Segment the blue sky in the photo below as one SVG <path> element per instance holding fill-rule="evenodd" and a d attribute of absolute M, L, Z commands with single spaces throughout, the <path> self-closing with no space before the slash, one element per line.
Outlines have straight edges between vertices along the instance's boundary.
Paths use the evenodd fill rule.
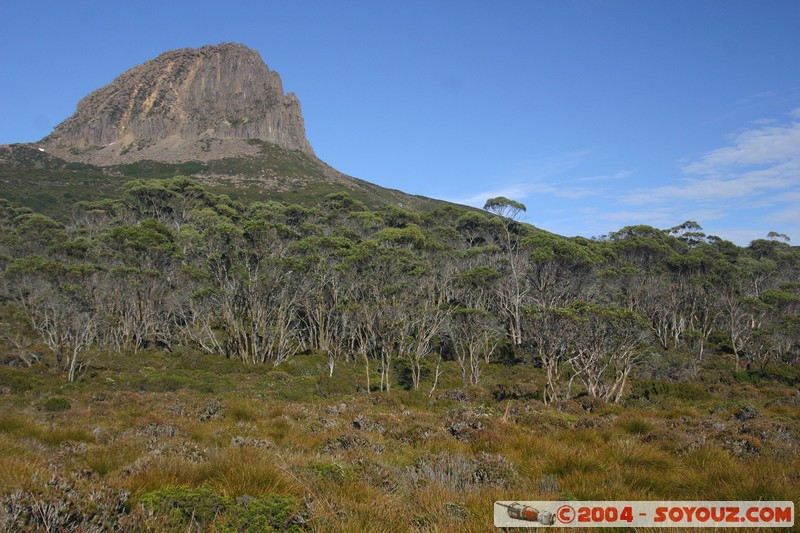
<path fill-rule="evenodd" d="M 4 3 L 0 10 L 4 23 L 0 38 L 0 144 L 38 140 L 73 112 L 79 99 L 134 66 L 171 49 L 237 41 L 259 51 L 270 68 L 280 73 L 286 90 L 295 92 L 301 101 L 309 139 L 319 157 L 344 173 L 407 192 L 481 206 L 487 197 L 505 195 L 528 205 L 524 220 L 562 235 L 598 236 L 634 223 L 668 228 L 692 219 L 706 231 L 743 245 L 774 230 L 800 240 L 800 1 L 568 1 L 368 1 L 150 2 L 36 1 Z"/>

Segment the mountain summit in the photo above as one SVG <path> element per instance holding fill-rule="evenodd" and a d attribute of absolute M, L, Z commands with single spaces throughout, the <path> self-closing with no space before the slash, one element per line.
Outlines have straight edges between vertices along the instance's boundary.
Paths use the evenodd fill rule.
<path fill-rule="evenodd" d="M 188 48 L 167 52 L 122 74 L 110 84 L 91 93 L 79 103 L 76 113 L 59 125 L 40 144 L 49 152 L 67 159 L 103 165 L 116 164 L 147 159 L 166 162 L 205 161 L 226 157 L 251 155 L 258 152 L 257 141 L 263 141 L 290 150 L 298 150 L 313 156 L 313 151 L 307 139 L 299 101 L 293 93 L 284 94 L 280 76 L 268 68 L 257 52 L 239 44 L 227 43 L 195 49 Z"/>
<path fill-rule="evenodd" d="M 345 193 L 370 208 L 390 204 L 409 209 L 430 210 L 443 206 L 444 202 L 389 189 L 344 174 L 318 159 L 307 139 L 299 101 L 293 93 L 285 94 L 279 74 L 269 70 L 257 52 L 237 43 L 169 51 L 120 75 L 114 82 L 89 94 L 78 103 L 77 111 L 40 142 L 0 145 L 0 197 L 57 216 L 63 216 L 73 199 L 113 198 L 125 193 L 119 187 L 130 179 L 159 179 L 187 175 L 215 192 L 243 202 L 272 200 L 314 205 L 327 201 L 330 194 Z"/>

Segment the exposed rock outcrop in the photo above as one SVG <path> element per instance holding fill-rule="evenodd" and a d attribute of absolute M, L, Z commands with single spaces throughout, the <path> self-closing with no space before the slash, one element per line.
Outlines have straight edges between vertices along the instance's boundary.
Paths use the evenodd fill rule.
<path fill-rule="evenodd" d="M 268 69 L 257 52 L 239 44 L 221 44 L 197 49 L 182 49 L 165 53 L 124 73 L 110 84 L 91 93 L 78 104 L 77 112 L 55 128 L 54 132 L 39 144 L 48 151 L 66 159 L 106 165 L 147 159 L 170 162 L 193 160 L 207 161 L 224 157 L 255 154 L 259 149 L 251 144 L 253 140 L 265 141 L 287 149 L 314 154 L 307 140 L 299 101 L 293 93 L 285 94 L 278 74 Z"/>

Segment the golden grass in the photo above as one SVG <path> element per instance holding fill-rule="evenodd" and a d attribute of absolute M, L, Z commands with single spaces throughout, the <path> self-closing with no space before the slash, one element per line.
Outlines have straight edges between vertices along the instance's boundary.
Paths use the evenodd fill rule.
<path fill-rule="evenodd" d="M 301 366 L 289 367 L 274 391 L 265 388 L 263 379 L 235 379 L 237 390 L 216 394 L 184 389 L 173 392 L 139 392 L 88 382 L 58 391 L 73 404 L 68 411 L 53 414 L 26 407 L 21 395 L 0 396 L 0 497 L 16 489 L 39 490 L 56 469 L 62 474 L 90 471 L 86 486 L 97 483 L 132 492 L 133 508 L 143 493 L 173 486 L 206 487 L 226 497 L 290 495 L 307 505 L 310 531 L 493 531 L 493 500 L 616 499 L 795 500 L 800 492 L 800 465 L 796 441 L 800 436 L 800 408 L 773 403 L 776 394 L 744 398 L 733 388 L 723 390 L 703 408 L 676 400 L 667 406 L 601 406 L 589 414 L 572 402 L 565 411 L 533 401 L 493 401 L 490 394 L 470 389 L 474 401 L 462 403 L 428 397 L 427 393 L 397 390 L 389 394 L 341 394 L 321 399 L 312 391 L 294 390 L 295 400 L 286 399 Z M 474 461 L 482 454 L 501 457 L 513 472 L 500 484 L 474 482 L 463 490 L 455 490 L 432 476 L 414 479 L 414 468 L 423 460 Z M 730 439 L 747 439 L 760 447 L 758 456 L 736 456 L 727 445 Z M 465 412 L 475 412 L 480 425 L 458 434 L 451 433 L 451 425 Z M 759 419 L 740 421 L 733 416 L 744 401 L 760 410 Z M 213 398 L 223 405 L 218 417 L 201 421 L 199 415 Z M 97 387 L 108 397 L 97 403 L 91 398 Z M 773 441 L 779 425 L 789 441 Z M 169 426 L 177 430 L 162 434 L 152 428 Z M 352 425 L 357 416 L 368 422 L 361 427 Z"/>
<path fill-rule="evenodd" d="M 30 489 L 34 484 L 34 479 L 47 475 L 47 462 L 43 459 L 47 456 L 40 450 L 33 449 L 11 436 L 0 434 L 0 494 L 18 489 Z"/>
<path fill-rule="evenodd" d="M 294 478 L 286 466 L 282 464 L 282 459 L 272 451 L 254 448 L 244 447 L 223 449 L 199 467 L 205 482 L 211 487 L 227 496 L 235 497 L 245 495 L 257 497 L 265 496 L 273 493 L 282 494 L 302 495 L 302 487 Z"/>
<path fill-rule="evenodd" d="M 102 477 L 106 477 L 113 474 L 119 474 L 126 467 L 132 464 L 146 453 L 142 446 L 133 442 L 119 441 L 114 441 L 105 445 L 89 447 L 81 456 L 82 463 L 93 472 Z"/>

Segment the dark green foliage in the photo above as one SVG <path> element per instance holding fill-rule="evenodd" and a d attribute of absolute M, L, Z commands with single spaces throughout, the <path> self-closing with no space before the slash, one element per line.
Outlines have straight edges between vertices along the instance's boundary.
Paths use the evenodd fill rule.
<path fill-rule="evenodd" d="M 42 383 L 39 378 L 22 368 L 16 368 L 3 365 L 0 368 L 0 386 L 15 393 L 22 393 L 39 387 Z"/>
<path fill-rule="evenodd" d="M 155 514 L 155 518 L 150 520 L 155 524 L 171 529 L 199 527 L 204 529 L 213 525 L 221 531 L 264 532 L 297 532 L 304 531 L 300 515 L 300 505 L 295 497 L 274 494 L 260 498 L 244 496 L 235 501 L 220 494 L 207 487 L 192 488 L 184 486 L 172 486 L 145 493 L 139 500 L 141 506 Z"/>
<path fill-rule="evenodd" d="M 59 219 L 0 201 L 0 263 L 4 270 L 3 297 L 19 317 L 5 322 L 4 337 L 18 352 L 8 358 L 29 365 L 37 358 L 24 351 L 35 341 L 43 344 L 52 368 L 66 371 L 70 380 L 82 379 L 98 349 L 126 355 L 148 349 L 175 351 L 189 349 L 253 364 L 281 365 L 301 353 L 319 353 L 331 373 L 340 361 L 360 360 L 365 370 L 345 385 L 311 376 L 301 392 L 285 390 L 281 394 L 326 396 L 376 388 L 386 392 L 396 385 L 417 389 L 438 384 L 437 362 L 457 362 L 464 380 L 478 381 L 483 367 L 501 359 L 511 366 L 526 362 L 545 372 L 547 385 L 539 389 L 545 402 L 571 396 L 570 386 L 607 401 L 620 401 L 639 380 L 684 382 L 698 376 L 718 356 L 727 357 L 734 369 L 749 372 L 729 379 L 768 381 L 767 371 L 782 364 L 791 369 L 800 362 L 800 292 L 796 281 L 800 270 L 798 250 L 779 240 L 760 240 L 743 249 L 704 234 L 693 220 L 665 231 L 645 225 L 629 226 L 600 239 L 561 238 L 512 219 L 526 207 L 508 198 L 492 198 L 485 207 L 496 215 L 446 205 L 424 214 L 415 203 L 392 204 L 393 193 L 383 191 L 375 198 L 369 184 L 343 190 L 312 157 L 254 142 L 283 178 L 310 173 L 326 179 L 313 200 L 239 202 L 180 173 L 242 171 L 264 161 L 230 159 L 199 166 L 143 163 L 120 171 L 142 174 L 118 187 L 115 199 L 76 195 L 70 219 Z M 140 374 L 127 385 L 141 391 L 218 390 L 218 384 L 200 374 L 191 379 L 160 371 Z M 92 172 L 92 166 L 63 166 L 54 158 L 20 150 L 13 155 L 55 172 Z M 637 392 L 644 400 L 662 393 L 655 389 Z"/>
<path fill-rule="evenodd" d="M 214 381 L 205 381 L 186 376 L 166 375 L 157 375 L 134 381 L 131 385 L 134 390 L 152 392 L 173 392 L 182 389 L 189 389 L 206 393 L 213 393 L 215 389 Z"/>
<path fill-rule="evenodd" d="M 632 386 L 631 399 L 643 399 L 652 401 L 656 401 L 667 398 L 673 398 L 684 401 L 697 402 L 707 400 L 712 397 L 707 390 L 701 383 L 693 382 L 678 382 L 656 381 L 639 380 Z"/>
<path fill-rule="evenodd" d="M 42 410 L 49 412 L 56 412 L 65 411 L 70 409 L 71 405 L 69 401 L 65 398 L 61 397 L 52 397 L 45 400 L 42 404 Z"/>
<path fill-rule="evenodd" d="M 308 469 L 320 478 L 332 481 L 339 484 L 345 481 L 349 471 L 339 463 L 316 463 L 309 466 Z"/>
<path fill-rule="evenodd" d="M 519 202 L 503 197 L 496 197 L 487 200 L 483 208 L 485 210 L 490 211 L 503 217 L 514 218 L 519 212 L 523 212 L 527 210 L 525 205 Z"/>
<path fill-rule="evenodd" d="M 300 513 L 301 509 L 298 500 L 291 496 L 284 496 L 272 494 L 266 497 L 251 499 L 230 513 L 226 524 L 231 530 L 251 533 L 272 532 L 286 532 L 293 533 L 307 530 L 302 524 Z"/>
<path fill-rule="evenodd" d="M 764 370 L 744 371 L 734 372 L 733 375 L 734 380 L 739 383 L 749 383 L 755 385 L 761 385 L 772 382 L 780 383 L 791 386 L 800 385 L 800 369 L 785 365 L 776 365 Z"/>
<path fill-rule="evenodd" d="M 108 241 L 110 245 L 121 250 L 129 250 L 137 252 L 159 251 L 169 253 L 175 253 L 177 249 L 173 242 L 172 235 L 168 228 L 154 219 L 148 219 L 136 226 L 119 226 L 111 230 L 108 235 Z"/>
<path fill-rule="evenodd" d="M 644 420 L 637 418 L 633 418 L 631 419 L 626 419 L 619 423 L 619 426 L 627 433 L 635 435 L 645 435 L 654 429 L 654 425 Z"/>
<path fill-rule="evenodd" d="M 401 358 L 394 361 L 393 370 L 396 377 L 396 382 L 398 386 L 406 390 L 411 390 L 414 386 L 412 365 L 410 361 L 403 358 Z M 421 378 L 427 379 L 432 374 L 433 370 L 432 364 L 426 360 L 420 369 Z"/>
<path fill-rule="evenodd" d="M 166 526 L 172 528 L 178 528 L 197 525 L 204 527 L 211 525 L 216 518 L 228 512 L 236 503 L 206 487 L 192 488 L 181 486 L 174 487 L 168 487 L 145 493 L 140 499 L 140 503 L 144 508 L 149 509 L 162 517 Z"/>

